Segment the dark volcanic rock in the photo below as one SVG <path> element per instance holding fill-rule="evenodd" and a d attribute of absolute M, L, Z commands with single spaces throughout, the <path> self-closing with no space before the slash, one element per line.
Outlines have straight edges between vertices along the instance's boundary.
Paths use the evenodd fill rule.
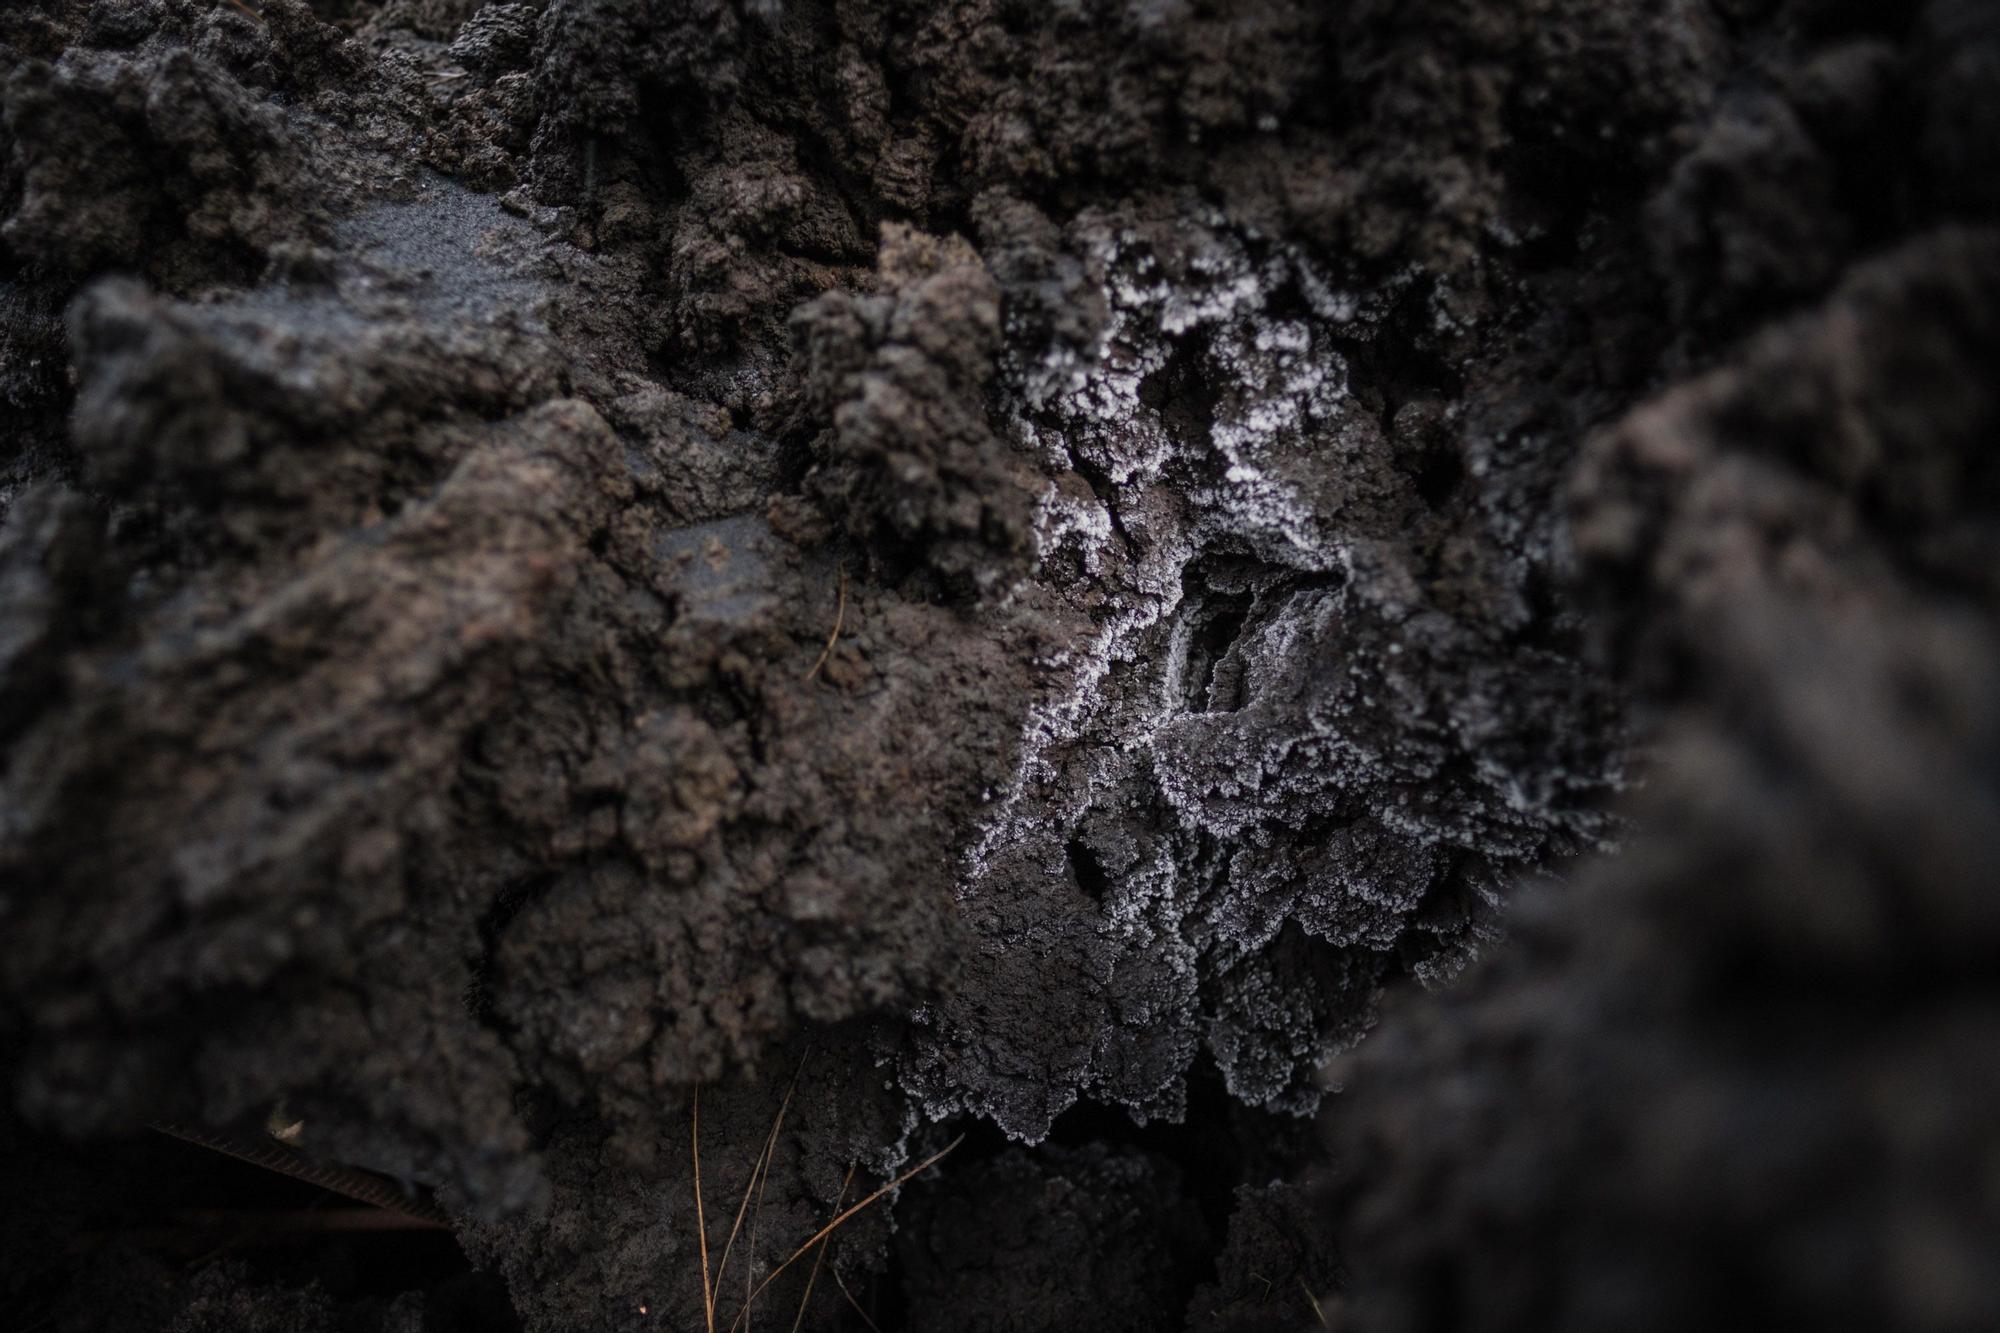
<path fill-rule="evenodd" d="M 1333 1216 L 1353 1278 L 1340 1317 L 1361 1328 L 1679 1329 L 1750 1322 L 1765 1326 L 1971 1330 L 2000 1319 L 2000 1287 L 1987 1256 L 2000 1214 L 1991 1171 L 2000 1088 L 1984 1055 L 2000 1038 L 2000 701 L 1992 671 L 2000 656 L 2000 480 L 1991 445 L 2000 421 L 2000 231 L 1945 225 L 1856 267 L 1824 301 L 1741 346 L 1712 371 L 1669 389 L 1593 440 L 1575 485 L 1577 547 L 1619 608 L 1605 616 L 1661 718 L 1657 777 L 1634 811 L 1641 830 L 1627 852 L 1526 900 L 1510 943 L 1459 992 L 1399 1010 L 1341 1072 L 1352 1091 L 1325 1118 L 1340 1169 Z"/>
<path fill-rule="evenodd" d="M 186 1184 L 131 1138 L 150 1120 L 265 1140 L 432 1190 L 528 1328 L 724 1327 L 760 1315 L 916 1327 L 1299 1327 L 1347 1284 L 1356 1327 L 1722 1322 L 1709 1241 L 1767 1286 L 1773 1310 L 1973 1327 L 1990 1307 L 1960 1247 L 1991 1202 L 1952 1194 L 1991 1090 L 1942 1078 L 1983 1033 L 1992 857 L 1995 29 L 1985 5 L 1840 3 L 1082 3 L 1010 0 L 24 0 L 0 11 L 0 1048 L 16 1122 L 3 1156 L 49 1181 L 0 1297 L 61 1327 L 491 1327 L 493 1278 L 369 1260 L 333 1223 L 269 1221 L 274 1252 L 189 1274 Z M 1445 986 L 1497 937 L 1502 908 L 1523 881 L 1623 836 L 1618 797 L 1643 761 L 1655 772 L 1625 857 L 1535 909 L 1500 970 L 1441 1007 L 1388 1002 L 1395 1033 L 1325 1108 L 1343 1152 L 1332 1218 L 1307 1183 L 1325 1064 L 1375 1026 L 1386 995 Z M 827 1219 L 966 1134 L 923 1176 L 801 1249 Z M 1889 1146 L 1814 1215 L 1811 1188 L 1855 1145 Z M 1765 1126 L 1820 1126 L 1758 1157 Z"/>

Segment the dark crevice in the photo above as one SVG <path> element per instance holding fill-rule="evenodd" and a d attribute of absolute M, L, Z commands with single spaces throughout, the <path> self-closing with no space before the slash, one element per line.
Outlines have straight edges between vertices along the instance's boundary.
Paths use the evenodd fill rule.
<path fill-rule="evenodd" d="M 1455 402 L 1463 397 L 1462 377 L 1434 347 L 1435 335 L 1431 329 L 1430 292 L 1419 284 L 1406 288 L 1367 338 L 1330 336 L 1327 340 L 1347 364 L 1349 389 L 1363 405 L 1376 415 L 1385 438 L 1396 435 L 1394 423 L 1405 405 L 1420 401 Z"/>
<path fill-rule="evenodd" d="M 1279 1173 L 1274 1166 L 1313 1137 L 1311 1122 L 1245 1107 L 1230 1097 L 1219 1073 L 1205 1063 L 1188 1077 L 1186 1113 L 1178 1123 L 1159 1119 L 1140 1126 L 1124 1108 L 1091 1101 L 1079 1102 L 1056 1119 L 1047 1142 L 1064 1149 L 1106 1144 L 1136 1149 L 1172 1163 L 1180 1173 L 1183 1196 L 1194 1202 L 1214 1246 L 1219 1248 L 1234 1209 L 1236 1189 L 1247 1184 L 1262 1185 Z"/>
<path fill-rule="evenodd" d="M 1244 703 L 1243 664 L 1225 660 L 1243 631 L 1255 601 L 1248 593 L 1213 594 L 1194 611 L 1183 684 L 1183 704 L 1190 712 L 1225 713 L 1237 711 Z"/>
<path fill-rule="evenodd" d="M 1094 495 L 1105 510 L 1114 534 L 1119 537 L 1128 555 L 1136 555 L 1138 546 L 1127 530 L 1120 513 L 1116 488 L 1109 475 L 1103 468 L 1085 459 L 1066 438 L 1064 446 L 1072 467 L 1090 486 Z"/>
<path fill-rule="evenodd" d="M 1419 457 L 1414 476 L 1415 487 L 1421 499 L 1433 511 L 1443 510 L 1458 491 L 1466 476 L 1464 464 L 1454 443 L 1445 441 Z"/>
<path fill-rule="evenodd" d="M 1066 845 L 1067 861 L 1078 888 L 1093 901 L 1102 902 L 1113 887 L 1113 881 L 1095 850 L 1080 837 L 1072 837 Z"/>
<path fill-rule="evenodd" d="M 1209 335 L 1203 331 L 1175 341 L 1166 364 L 1142 379 L 1137 391 L 1141 404 L 1156 413 L 1171 439 L 1184 449 L 1205 451 L 1211 447 L 1220 393 L 1208 365 Z"/>
<path fill-rule="evenodd" d="M 495 1011 L 493 989 L 497 968 L 497 952 L 507 928 L 526 904 L 548 891 L 553 883 L 553 876 L 539 876 L 507 887 L 497 894 L 478 921 L 479 952 L 470 962 L 470 976 L 465 993 L 466 1008 L 475 1020 L 505 1037 L 510 1027 Z"/>

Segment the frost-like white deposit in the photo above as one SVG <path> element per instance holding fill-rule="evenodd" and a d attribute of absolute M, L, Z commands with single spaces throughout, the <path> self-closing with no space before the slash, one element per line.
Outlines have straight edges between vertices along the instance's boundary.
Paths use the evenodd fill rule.
<path fill-rule="evenodd" d="M 1494 731 L 1496 706 L 1452 709 L 1445 661 L 1468 644 L 1466 629 L 1427 608 L 1404 541 L 1413 499 L 1408 481 L 1391 467 L 1381 417 L 1355 395 L 1337 340 L 1370 338 L 1396 288 L 1351 294 L 1297 253 L 1211 221 L 1204 245 L 1169 260 L 1138 234 L 1081 221 L 1071 237 L 1100 276 L 1109 317 L 1093 356 L 1061 351 L 1013 374 L 1018 439 L 1055 477 L 1039 504 L 1040 588 L 1075 635 L 1045 666 L 1053 681 L 1025 724 L 1019 767 L 966 856 L 955 894 L 977 941 L 982 1010 L 945 1002 L 926 1010 L 902 1080 L 933 1116 L 976 1111 L 1020 1139 L 1035 1140 L 1080 1096 L 1125 1104 L 1139 1118 L 1179 1115 L 1189 1071 L 1205 1050 L 1236 1097 L 1303 1114 L 1318 1104 L 1317 1067 L 1371 1023 L 1375 991 L 1426 899 L 1472 855 L 1530 855 L 1544 838 L 1549 806 L 1506 758 L 1485 762 L 1478 739 Z M 1470 929 L 1462 911 L 1414 966 L 1434 969 Z"/>

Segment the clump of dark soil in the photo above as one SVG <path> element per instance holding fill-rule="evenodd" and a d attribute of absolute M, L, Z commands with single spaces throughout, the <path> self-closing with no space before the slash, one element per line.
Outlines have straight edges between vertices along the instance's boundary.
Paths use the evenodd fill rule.
<path fill-rule="evenodd" d="M 1973 0 L 1884 8 L 1816 0 L 1019 3 L 1014 0 L 24 0 L 0 16 L 0 1166 L 11 1177 L 0 1307 L 55 1328 L 617 1329 L 770 1323 L 927 1328 L 1669 1327 L 1749 1321 L 1973 1329 L 2000 1316 L 1977 1241 L 1993 1229 L 1991 1046 L 2000 773 L 2000 389 L 2000 20 Z M 374 1210 L 149 1132 L 163 1121 L 387 1179 L 422 1207 Z M 829 1218 L 946 1152 L 810 1246 Z"/>

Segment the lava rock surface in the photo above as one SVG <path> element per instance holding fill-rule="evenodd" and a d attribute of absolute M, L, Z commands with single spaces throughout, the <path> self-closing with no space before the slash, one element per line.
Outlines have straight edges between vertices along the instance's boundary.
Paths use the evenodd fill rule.
<path fill-rule="evenodd" d="M 1993 1222 L 1991 1081 L 1955 1079 L 1991 1041 L 2000 629 L 2000 355 L 2000 21 L 1974 0 L 1882 8 L 1827 0 L 1244 0 L 542 0 L 21 0 L 0 12 L 0 1040 L 9 1099 L 0 1152 L 32 1186 L 9 1217 L 0 1299 L 64 1328 L 728 1328 L 734 1320 L 918 1328 L 1660 1327 L 1729 1322 L 1721 1273 L 1754 1275 L 1763 1311 L 1837 1326 L 1986 1327 L 2000 1300 L 1967 1244 Z M 311 1239 L 182 1271 L 189 1179 L 138 1138 L 153 1121 L 265 1139 L 435 1193 L 466 1259 L 370 1276 L 364 1240 Z"/>

